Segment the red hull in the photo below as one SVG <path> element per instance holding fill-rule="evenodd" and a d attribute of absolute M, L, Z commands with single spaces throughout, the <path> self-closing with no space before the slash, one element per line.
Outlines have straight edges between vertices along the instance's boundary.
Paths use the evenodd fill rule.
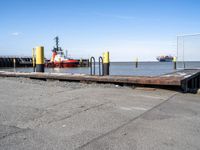
<path fill-rule="evenodd" d="M 78 61 L 74 60 L 66 60 L 68 61 L 60 62 L 48 62 L 46 65 L 46 67 L 59 68 L 65 68 L 74 67 L 78 67 L 79 63 Z"/>

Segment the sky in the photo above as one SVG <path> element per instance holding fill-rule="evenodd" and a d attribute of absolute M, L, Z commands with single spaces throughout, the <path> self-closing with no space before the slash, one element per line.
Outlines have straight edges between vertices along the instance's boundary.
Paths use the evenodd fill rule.
<path fill-rule="evenodd" d="M 88 58 L 92 56 L 97 57 L 101 56 L 104 51 L 109 51 L 111 61 L 133 61 L 137 58 L 142 61 L 153 61 L 158 55 L 171 55 L 175 56 L 177 53 L 176 49 L 177 45 L 177 35 L 198 33 L 200 32 L 200 0 L 0 0 L 0 55 L 20 55 L 31 56 L 32 52 L 32 48 L 41 45 L 45 47 L 45 55 L 47 58 L 51 56 L 51 50 L 55 44 L 54 37 L 59 35 L 60 41 L 60 45 L 64 50 L 68 50 L 69 56 L 76 58 Z M 194 52 L 188 57 L 191 58 L 195 56 Z"/>

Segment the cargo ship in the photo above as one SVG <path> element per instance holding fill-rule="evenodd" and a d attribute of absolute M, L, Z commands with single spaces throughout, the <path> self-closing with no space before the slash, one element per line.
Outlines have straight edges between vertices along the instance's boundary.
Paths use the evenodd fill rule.
<path fill-rule="evenodd" d="M 53 48 L 52 52 L 52 56 L 50 60 L 46 62 L 46 67 L 59 68 L 75 67 L 78 67 L 79 63 L 80 62 L 76 60 L 68 57 L 67 54 L 65 55 L 62 48 L 60 47 L 59 46 L 59 39 L 57 36 L 55 39 L 56 43 L 56 47 Z"/>
<path fill-rule="evenodd" d="M 174 57 L 169 55 L 164 55 L 166 56 L 158 56 L 156 59 L 160 62 L 172 62 Z"/>

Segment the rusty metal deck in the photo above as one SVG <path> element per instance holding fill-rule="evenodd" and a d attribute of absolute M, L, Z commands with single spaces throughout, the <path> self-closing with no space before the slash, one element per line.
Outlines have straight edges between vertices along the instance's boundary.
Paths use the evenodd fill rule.
<path fill-rule="evenodd" d="M 171 73 L 158 76 L 93 76 L 82 74 L 74 74 L 54 73 L 30 73 L 10 72 L 0 72 L 0 77 L 22 77 L 29 78 L 38 79 L 49 80 L 47 79 L 56 80 L 74 81 L 83 82 L 96 82 L 105 83 L 124 84 L 128 84 L 148 86 L 166 86 L 181 87 L 179 88 L 183 90 L 183 92 L 193 92 L 197 91 L 200 87 L 200 70 L 196 69 L 185 69 L 187 70 L 182 70 Z"/>

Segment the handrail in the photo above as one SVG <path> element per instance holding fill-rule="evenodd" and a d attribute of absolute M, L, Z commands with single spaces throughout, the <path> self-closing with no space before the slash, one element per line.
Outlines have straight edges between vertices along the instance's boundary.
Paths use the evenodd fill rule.
<path fill-rule="evenodd" d="M 103 63 L 103 59 L 100 55 L 99 60 L 99 76 L 103 76 L 104 74 L 104 68 Z M 101 70 L 102 68 L 102 72 Z"/>
<path fill-rule="evenodd" d="M 95 75 L 95 59 L 96 58 L 92 57 L 90 59 L 90 75 Z"/>

